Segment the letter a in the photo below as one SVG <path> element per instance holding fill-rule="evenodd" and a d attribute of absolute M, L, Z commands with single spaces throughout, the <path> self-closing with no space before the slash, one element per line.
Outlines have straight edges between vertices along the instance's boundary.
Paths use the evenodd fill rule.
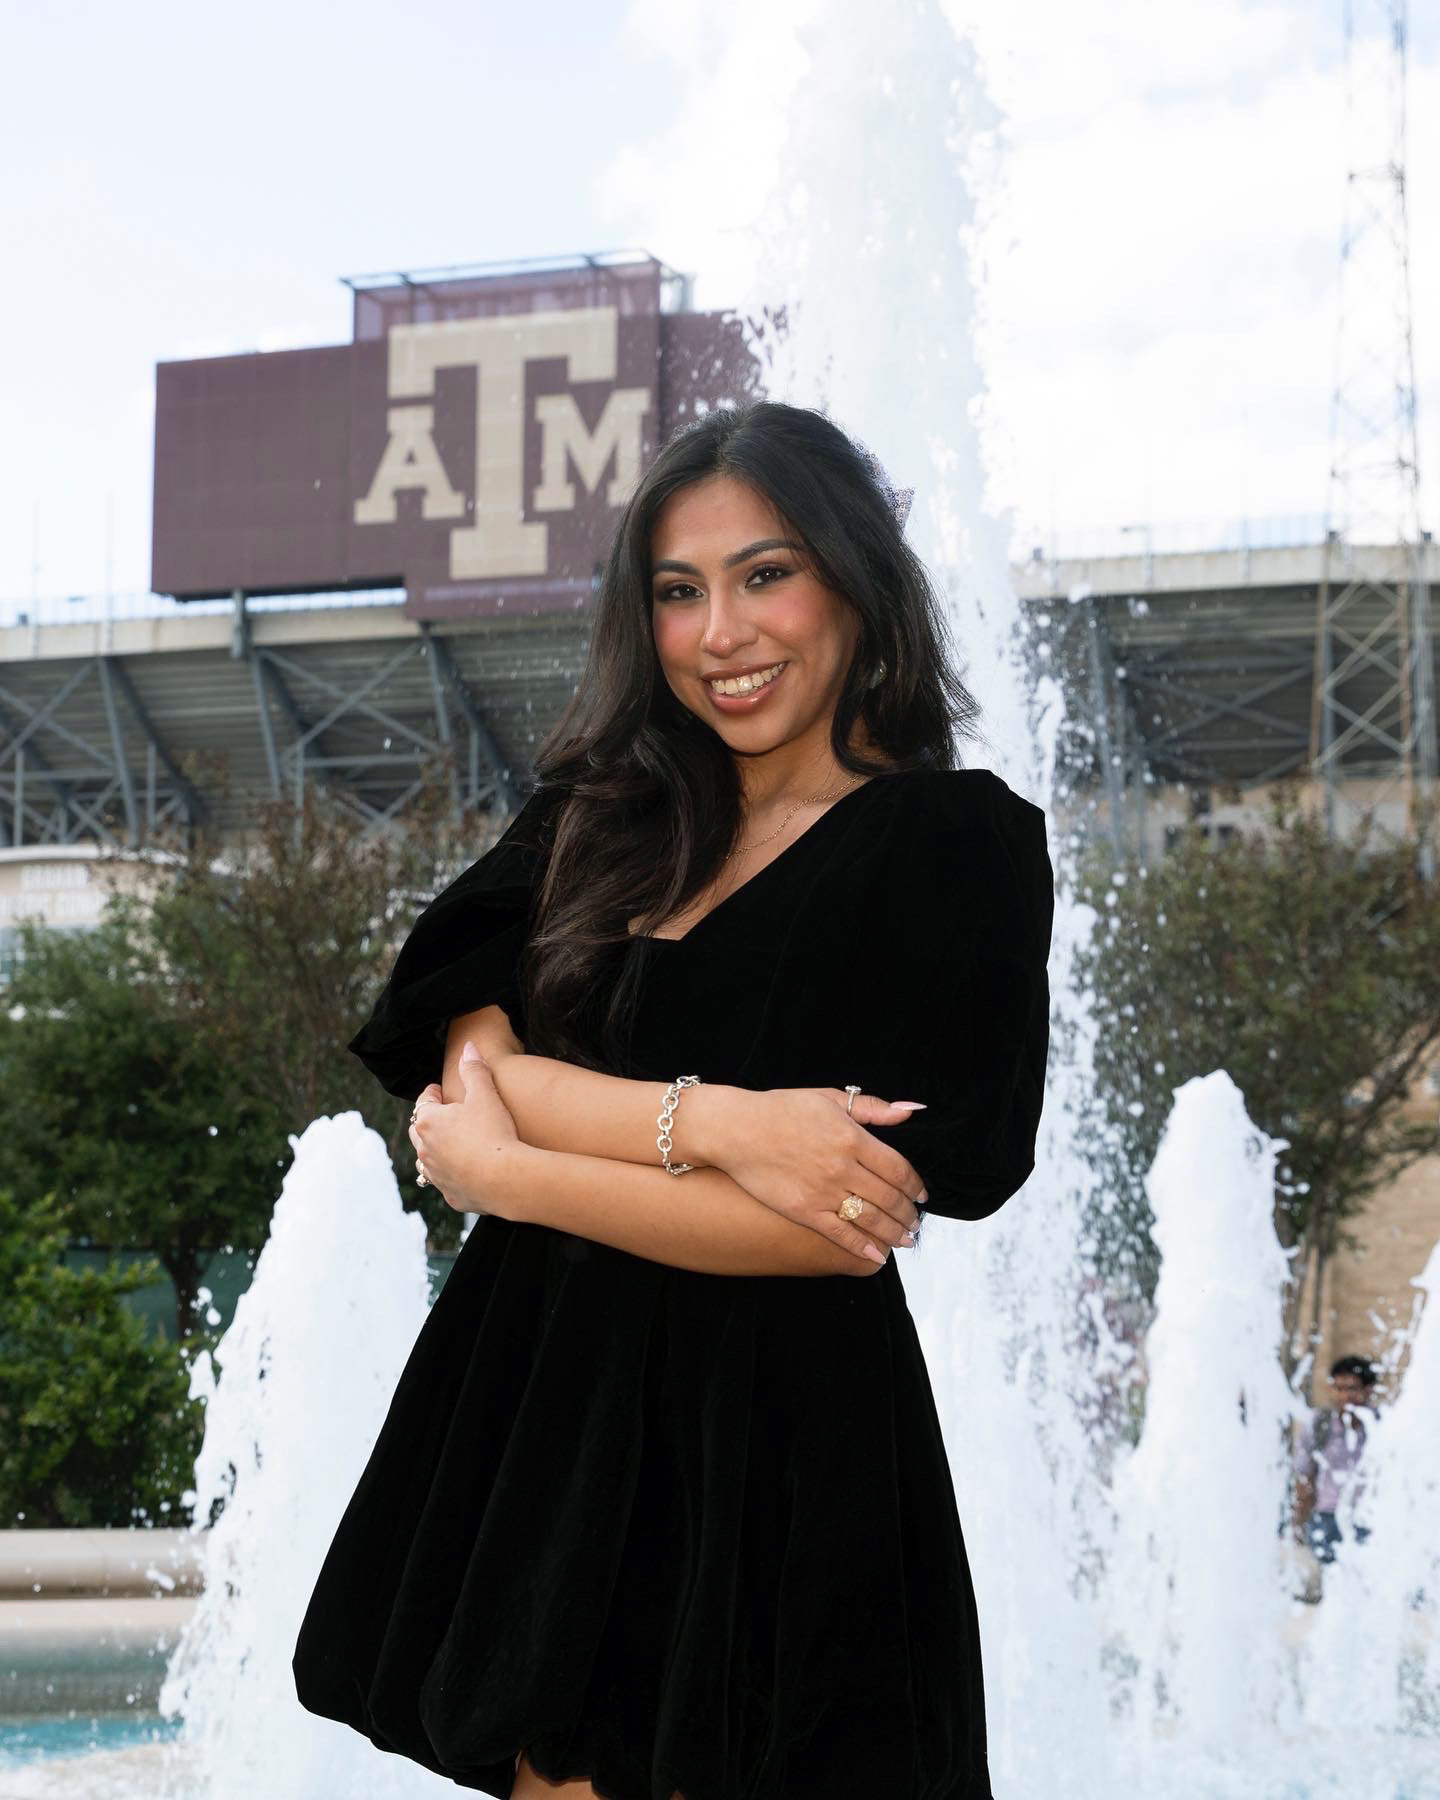
<path fill-rule="evenodd" d="M 406 405 L 388 408 L 389 437 L 368 493 L 354 504 L 355 524 L 394 523 L 398 517 L 396 495 L 403 490 L 419 490 L 422 495 L 421 514 L 427 520 L 455 519 L 464 516 L 465 500 L 449 481 L 433 437 L 433 406 Z"/>

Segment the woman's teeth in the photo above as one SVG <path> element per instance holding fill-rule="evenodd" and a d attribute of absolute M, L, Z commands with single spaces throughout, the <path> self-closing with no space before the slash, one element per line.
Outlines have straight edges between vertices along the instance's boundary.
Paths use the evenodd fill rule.
<path fill-rule="evenodd" d="M 785 665 L 781 662 L 757 673 L 717 681 L 713 681 L 709 684 L 714 692 L 729 695 L 740 695 L 752 692 L 774 679 Z"/>

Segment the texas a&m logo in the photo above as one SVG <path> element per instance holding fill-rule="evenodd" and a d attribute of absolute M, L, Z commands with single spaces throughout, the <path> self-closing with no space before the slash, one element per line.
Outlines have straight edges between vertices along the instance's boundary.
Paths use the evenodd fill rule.
<path fill-rule="evenodd" d="M 449 532 L 449 574 L 454 581 L 544 575 L 549 568 L 549 526 L 526 514 L 571 513 L 577 505 L 577 481 L 592 495 L 602 488 L 607 506 L 623 506 L 641 473 L 644 422 L 655 397 L 647 386 L 613 386 L 592 429 L 571 393 L 539 393 L 532 404 L 540 435 L 540 481 L 525 492 L 526 366 L 542 359 L 562 359 L 570 384 L 616 382 L 619 320 L 616 307 L 601 307 L 392 325 L 388 333 L 388 436 L 367 490 L 353 504 L 355 525 L 393 525 L 398 519 L 397 495 L 418 490 L 421 516 L 428 521 L 469 520 Z M 435 436 L 435 378 L 439 369 L 474 369 L 475 425 L 473 508 L 448 471 Z"/>

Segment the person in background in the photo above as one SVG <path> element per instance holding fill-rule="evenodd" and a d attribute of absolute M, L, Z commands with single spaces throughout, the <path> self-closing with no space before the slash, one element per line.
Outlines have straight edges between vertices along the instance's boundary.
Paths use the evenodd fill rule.
<path fill-rule="evenodd" d="M 1342 1522 L 1356 1543 L 1364 1543 L 1369 1529 L 1355 1520 L 1365 1489 L 1360 1467 L 1367 1436 L 1366 1415 L 1379 1416 L 1371 1397 L 1378 1376 L 1372 1364 L 1362 1356 L 1346 1355 L 1333 1362 L 1328 1380 L 1333 1403 L 1315 1409 L 1301 1427 L 1294 1448 L 1292 1465 L 1295 1477 L 1294 1529 L 1296 1540 L 1310 1550 L 1321 1566 L 1336 1561 L 1336 1546 L 1346 1535 Z M 1317 1581 L 1311 1583 L 1301 1597 L 1312 1602 L 1320 1598 Z"/>

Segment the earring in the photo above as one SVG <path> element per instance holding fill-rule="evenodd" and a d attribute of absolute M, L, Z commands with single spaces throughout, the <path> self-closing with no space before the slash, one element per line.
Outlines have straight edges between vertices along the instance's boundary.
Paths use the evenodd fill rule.
<path fill-rule="evenodd" d="M 882 659 L 878 665 L 868 684 L 869 689 L 877 688 L 886 676 L 886 665 Z"/>

